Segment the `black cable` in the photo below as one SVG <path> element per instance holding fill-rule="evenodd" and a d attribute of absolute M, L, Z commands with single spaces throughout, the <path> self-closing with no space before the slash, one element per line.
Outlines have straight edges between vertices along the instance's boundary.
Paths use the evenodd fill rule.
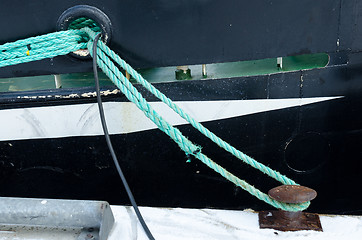
<path fill-rule="evenodd" d="M 126 191 L 130 201 L 138 218 L 138 219 L 142 226 L 147 236 L 150 240 L 154 240 L 153 236 L 146 224 L 142 216 L 136 203 L 133 195 L 131 191 L 124 175 L 122 171 L 115 153 L 111 142 L 108 130 L 105 119 L 104 111 L 101 98 L 100 91 L 96 58 L 97 60 L 97 44 L 102 33 L 98 33 L 95 38 L 94 41 L 92 50 L 93 54 L 93 68 L 97 97 L 97 101 L 99 109 L 101 121 L 103 129 L 107 144 L 113 160 Z"/>

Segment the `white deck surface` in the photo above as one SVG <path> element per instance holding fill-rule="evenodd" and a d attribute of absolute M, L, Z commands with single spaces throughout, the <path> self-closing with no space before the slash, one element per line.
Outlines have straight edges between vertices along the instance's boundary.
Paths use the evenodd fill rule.
<path fill-rule="evenodd" d="M 258 240 L 291 239 L 300 240 L 304 239 L 329 240 L 362 240 L 362 216 L 321 216 L 321 221 L 324 232 L 309 231 L 289 232 L 282 232 L 274 230 L 264 229 L 259 229 L 258 224 L 258 214 L 251 211 L 235 211 L 200 209 L 182 209 L 178 208 L 174 209 L 141 207 L 140 210 L 156 240 L 230 240 Z M 109 240 L 148 240 L 131 207 L 115 206 L 111 206 L 116 220 L 115 225 L 112 230 Z"/>
<path fill-rule="evenodd" d="M 257 213 L 248 210 L 242 211 L 215 210 L 205 209 L 182 209 L 178 208 L 174 209 L 141 207 L 140 209 L 146 221 L 156 240 L 278 240 L 282 239 L 295 240 L 362 240 L 362 216 L 320 216 L 322 225 L 324 232 L 309 231 L 289 232 L 283 232 L 270 229 L 259 229 Z M 116 221 L 108 239 L 111 240 L 148 240 L 142 229 L 131 207 L 117 206 L 111 206 Z M 8 231 L 0 230 L 0 240 L 79 240 L 80 229 L 76 229 L 69 231 L 63 231 L 62 229 L 42 228 L 20 228 Z"/>

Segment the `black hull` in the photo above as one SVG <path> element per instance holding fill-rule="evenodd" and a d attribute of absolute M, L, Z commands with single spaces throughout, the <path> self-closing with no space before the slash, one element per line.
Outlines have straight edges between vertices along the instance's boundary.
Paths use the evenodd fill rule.
<path fill-rule="evenodd" d="M 338 64 L 319 69 L 250 77 L 163 83 L 154 84 L 174 101 L 240 100 L 338 97 L 332 100 L 203 123 L 206 127 L 237 148 L 256 159 L 290 177 L 300 184 L 315 188 L 319 194 L 308 210 L 321 213 L 360 214 L 360 200 L 358 192 L 361 188 L 362 156 L 361 146 L 362 142 L 361 82 L 362 56 L 358 54 L 348 55 L 348 64 Z M 1 196 L 11 196 L 108 200 L 112 204 L 128 204 L 127 197 L 114 167 L 102 136 L 83 136 L 46 139 L 9 140 L 0 142 L 0 192 Z M 157 129 L 138 132 L 112 135 L 112 139 L 121 164 L 139 205 L 170 207 L 226 208 L 237 209 L 250 208 L 258 210 L 271 208 L 230 183 L 195 159 L 188 162 L 184 153 L 166 136 Z M 204 153 L 233 173 L 265 191 L 279 184 L 240 162 L 229 154 L 221 150 L 188 125 L 181 125 L 180 130 L 194 142 L 202 145 Z M 30 96 L 39 96 L 48 91 L 13 93 L 1 94 L 1 109 L 14 109 L 45 106 L 70 105 L 95 102 L 94 98 L 77 97 L 69 98 L 56 96 L 93 91 L 93 89 L 72 89 L 68 90 L 52 90 L 49 97 L 45 99 Z M 105 102 L 115 101 L 122 102 L 127 101 L 123 95 L 118 94 L 104 97 Z M 153 96 L 145 95 L 149 101 L 158 101 Z"/>
<path fill-rule="evenodd" d="M 362 18 L 360 13 L 361 1 L 321 0 L 278 1 L 268 0 L 233 0 L 226 3 L 220 0 L 209 1 L 201 0 L 176 0 L 172 1 L 158 0 L 102 0 L 83 0 L 79 1 L 69 0 L 58 1 L 40 0 L 36 1 L 12 0 L 2 0 L 0 12 L 1 19 L 0 26 L 3 30 L 0 34 L 0 44 L 56 31 L 57 22 L 64 11 L 76 5 L 88 5 L 96 7 L 107 15 L 112 25 L 112 36 L 110 47 L 135 68 L 143 68 L 238 61 L 281 57 L 313 53 L 358 52 L 362 50 Z M 0 78 L 91 71 L 91 61 L 83 61 L 67 55 L 4 68 L 0 72 Z"/>
<path fill-rule="evenodd" d="M 309 210 L 321 213 L 361 214 L 359 191 L 362 187 L 361 175 L 362 169 L 362 81 L 362 28 L 361 1 L 321 0 L 279 1 L 264 0 L 248 1 L 235 0 L 230 2 L 197 0 L 183 1 L 140 0 L 136 1 L 70 1 L 32 1 L 2 1 L 0 28 L 0 44 L 55 31 L 58 19 L 65 10 L 77 4 L 85 4 L 97 7 L 108 16 L 112 24 L 112 38 L 109 46 L 135 68 L 157 67 L 217 63 L 272 58 L 323 52 L 331 57 L 327 67 L 257 76 L 156 83 L 156 87 L 175 101 L 205 102 L 212 101 L 231 101 L 274 100 L 278 102 L 293 102 L 295 104 L 217 119 L 205 120 L 204 125 L 232 145 L 261 162 L 285 174 L 299 183 L 315 189 L 318 193 Z M 36 114 L 25 119 L 22 115 L 10 119 L 18 110 L 43 112 L 61 106 L 71 109 L 95 103 L 93 87 L 26 92 L 14 92 L 0 93 L 0 196 L 7 196 L 106 200 L 113 204 L 128 204 L 127 198 L 112 162 L 104 140 L 100 133 L 75 134 L 62 132 L 47 136 L 41 125 L 57 123 L 38 122 Z M 156 129 L 137 130 L 112 135 L 116 151 L 138 204 L 149 206 L 176 207 L 244 208 L 265 209 L 271 208 L 230 183 L 195 159 L 188 159 L 168 137 Z M 278 184 L 215 146 L 188 125 L 180 125 L 181 131 L 194 142 L 202 146 L 204 153 L 239 177 L 246 180 L 265 192 Z M 67 55 L 30 63 L 0 68 L 0 78 L 91 71 L 91 61 L 78 59 Z M 103 97 L 106 103 L 127 103 L 124 95 L 113 93 Z M 22 127 L 17 121 L 36 129 L 27 136 L 12 134 Z M 139 87 L 150 102 L 159 101 Z M 72 119 L 72 114 L 65 121 Z"/>

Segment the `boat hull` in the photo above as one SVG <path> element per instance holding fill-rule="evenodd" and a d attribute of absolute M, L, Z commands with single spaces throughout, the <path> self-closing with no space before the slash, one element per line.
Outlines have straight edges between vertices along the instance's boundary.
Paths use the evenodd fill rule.
<path fill-rule="evenodd" d="M 267 0 L 244 1 L 234 0 L 228 2 L 220 1 L 191 0 L 187 1 L 176 0 L 172 1 L 156 0 L 119 1 L 109 0 L 98 1 L 94 0 L 85 0 L 76 2 L 72 0 L 55 1 L 43 0 L 32 2 L 21 0 L 3 0 L 1 4 L 7 7 L 0 8 L 0 27 L 1 31 L 0 44 L 56 31 L 58 19 L 68 9 L 80 4 L 96 7 L 109 17 L 112 30 L 112 37 L 109 46 L 134 68 L 145 68 L 240 61 L 280 57 L 314 53 L 357 52 L 362 50 L 361 35 L 362 18 L 359 12 L 362 3 L 358 1 L 322 0 L 279 1 Z M 54 74 L 91 71 L 91 61 L 85 61 L 69 56 L 61 56 L 30 63 L 2 68 L 0 78 Z"/>
<path fill-rule="evenodd" d="M 360 200 L 355 190 L 361 188 L 362 155 L 361 148 L 362 139 L 361 84 L 362 54 L 350 54 L 345 64 L 330 64 L 325 68 L 247 77 L 156 83 L 155 86 L 180 105 L 187 104 L 195 117 L 210 114 L 210 119 L 199 119 L 206 127 L 232 145 L 250 156 L 293 179 L 300 184 L 316 189 L 319 195 L 312 203 L 310 210 L 322 213 L 343 213 L 360 214 Z M 7 93 L 1 94 L 0 126 L 1 130 L 0 155 L 0 195 L 5 196 L 107 200 L 112 204 L 128 204 L 127 197 L 110 157 L 98 120 L 93 88 Z M 128 102 L 122 94 L 110 87 L 103 98 L 105 102 L 107 118 L 111 126 L 112 139 L 115 150 L 138 204 L 147 206 L 243 209 L 247 208 L 266 209 L 271 208 L 229 182 L 196 159 L 189 159 L 170 138 L 148 123 L 146 118 L 127 110 Z M 275 181 L 246 165 L 208 140 L 189 125 L 170 119 L 191 140 L 202 147 L 202 151 L 212 159 L 236 175 L 264 191 L 279 185 Z M 157 99 L 137 86 L 154 107 L 160 103 Z M 64 119 L 60 115 L 46 120 L 46 115 L 58 114 L 59 108 L 64 108 Z M 228 104 L 245 104 L 233 108 L 233 113 L 227 112 Z M 15 135 L 16 130 L 24 135 Z M 72 128 L 72 134 L 65 133 Z M 161 108 L 160 112 L 168 114 Z M 201 104 L 206 107 L 197 108 Z"/>

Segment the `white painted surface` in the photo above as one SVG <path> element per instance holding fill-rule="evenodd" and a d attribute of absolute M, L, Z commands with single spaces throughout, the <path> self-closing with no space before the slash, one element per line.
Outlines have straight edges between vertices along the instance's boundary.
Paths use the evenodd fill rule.
<path fill-rule="evenodd" d="M 289 232 L 283 232 L 270 229 L 259 229 L 257 213 L 250 211 L 240 211 L 200 209 L 168 209 L 143 207 L 139 208 L 156 240 L 242 240 L 277 240 L 281 239 L 296 240 L 358 240 L 362 239 L 362 216 L 321 216 L 321 221 L 324 232 L 309 231 Z M 142 228 L 132 210 L 131 207 L 115 206 L 111 206 L 116 219 L 116 223 L 111 232 L 109 240 L 147 240 Z"/>
<path fill-rule="evenodd" d="M 79 104 L 75 105 L 53 106 L 0 110 L 0 141 L 28 139 L 59 138 L 62 137 L 103 135 L 99 115 L 97 104 Z M 342 97 L 318 97 L 316 98 L 269 99 L 251 100 L 205 101 L 192 101 L 176 102 L 176 104 L 186 111 L 198 121 L 203 122 L 231 118 L 263 112 L 305 105 L 341 98 Z M 104 105 L 108 127 L 111 134 L 129 133 L 143 131 L 157 128 L 155 124 L 148 119 L 133 103 L 127 102 L 106 102 Z M 188 123 L 161 102 L 150 102 L 151 106 L 165 118 L 170 123 L 175 126 Z"/>
<path fill-rule="evenodd" d="M 289 240 L 358 240 L 362 239 L 362 216 L 320 216 L 324 232 L 309 231 L 287 232 L 283 232 L 271 229 L 259 229 L 257 213 L 250 210 L 240 211 L 222 210 L 200 209 L 161 208 L 139 207 L 148 226 L 156 240 L 278 240 L 282 239 Z M 115 219 L 115 223 L 110 233 L 108 240 L 148 240 L 131 207 L 117 206 L 111 206 Z M 63 240 L 78 239 L 80 229 L 68 229 L 64 232 L 62 229 L 38 227 L 33 228 L 31 227 L 23 228 L 21 227 L 6 231 L 0 230 L 0 240 Z"/>

